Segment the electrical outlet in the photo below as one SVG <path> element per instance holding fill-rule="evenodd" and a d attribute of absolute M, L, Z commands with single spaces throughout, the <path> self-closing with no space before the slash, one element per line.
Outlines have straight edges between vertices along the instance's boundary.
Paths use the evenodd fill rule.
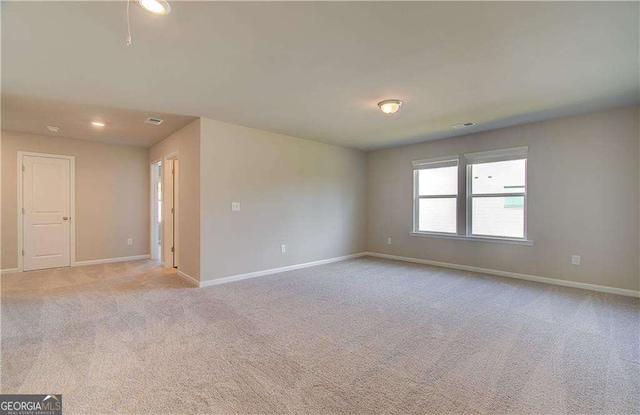
<path fill-rule="evenodd" d="M 240 211 L 240 202 L 232 202 L 232 209 L 230 210 L 235 211 Z"/>
<path fill-rule="evenodd" d="M 282 245 L 281 246 L 281 253 L 286 253 L 286 245 L 284 244 Z"/>
<path fill-rule="evenodd" d="M 127 245 L 131 246 L 132 244 L 133 246 L 133 238 L 128 238 L 127 241 Z"/>
<path fill-rule="evenodd" d="M 388 245 L 392 244 L 392 239 L 393 238 L 389 237 L 387 239 L 387 244 L 390 244 Z"/>
<path fill-rule="evenodd" d="M 572 255 L 571 260 L 572 265 L 580 265 L 581 261 L 581 256 L 579 255 Z"/>

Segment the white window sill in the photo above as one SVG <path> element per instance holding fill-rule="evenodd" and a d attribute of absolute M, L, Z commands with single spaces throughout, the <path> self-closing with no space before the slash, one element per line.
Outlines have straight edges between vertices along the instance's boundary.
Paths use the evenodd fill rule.
<path fill-rule="evenodd" d="M 525 239 L 506 238 L 492 237 L 470 236 L 453 234 L 439 233 L 421 232 L 410 232 L 409 234 L 412 236 L 433 238 L 437 238 L 461 240 L 479 242 L 501 243 L 505 244 L 524 245 L 530 246 L 534 245 L 534 241 Z"/>

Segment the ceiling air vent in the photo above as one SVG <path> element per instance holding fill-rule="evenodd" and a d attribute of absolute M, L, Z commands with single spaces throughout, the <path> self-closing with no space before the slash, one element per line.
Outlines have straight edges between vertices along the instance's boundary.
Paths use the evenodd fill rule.
<path fill-rule="evenodd" d="M 162 119 L 156 118 L 149 118 L 143 122 L 147 123 L 146 124 L 156 125 L 160 125 L 163 121 Z"/>
<path fill-rule="evenodd" d="M 462 129 L 470 127 L 476 125 L 474 122 L 466 122 L 468 123 L 457 124 L 452 126 L 453 129 Z"/>

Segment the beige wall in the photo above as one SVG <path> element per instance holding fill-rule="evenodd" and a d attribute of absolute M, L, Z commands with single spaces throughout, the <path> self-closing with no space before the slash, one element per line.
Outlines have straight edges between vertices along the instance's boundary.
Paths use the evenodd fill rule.
<path fill-rule="evenodd" d="M 634 290 L 640 289 L 639 250 L 639 132 L 638 109 L 634 107 L 582 116 L 567 118 L 372 152 L 368 156 L 368 251 L 533 275 Z M 529 145 L 528 172 L 528 237 L 536 242 L 534 246 L 525 246 L 417 237 L 408 235 L 412 228 L 412 160 L 512 147 Z M 582 266 L 571 266 L 571 254 L 582 255 Z M 386 245 L 386 237 L 393 237 L 392 245 Z"/>
<path fill-rule="evenodd" d="M 207 280 L 352 254 L 365 251 L 365 228 L 366 154 L 357 151 L 202 118 L 201 152 L 202 280 Z M 241 202 L 241 212 L 231 212 L 232 201 Z M 287 253 L 281 254 L 281 244 L 287 244 Z"/>
<path fill-rule="evenodd" d="M 137 148 L 3 131 L 1 144 L 2 178 L 2 270 L 17 267 L 16 151 L 21 151 L 76 155 L 76 205 L 77 261 L 147 254 L 149 249 L 149 162 L 177 151 L 181 159 L 179 236 L 181 271 L 201 281 L 368 251 L 636 290 L 640 289 L 640 186 L 640 147 L 639 108 L 633 107 L 509 128 L 367 153 L 206 119 L 196 120 L 150 149 Z M 510 245 L 408 236 L 412 225 L 412 173 L 411 160 L 520 146 L 529 145 L 529 176 L 528 233 L 535 246 Z M 570 255 L 582 255 L 582 266 L 571 266 Z M 241 212 L 230 212 L 231 201 L 241 202 Z M 134 246 L 126 246 L 127 237 L 134 237 Z M 280 253 L 280 244 L 287 244 L 287 254 Z M 393 237 L 393 245 L 386 245 L 386 237 Z"/>
<path fill-rule="evenodd" d="M 75 156 L 76 170 L 76 256 L 76 261 L 95 260 L 149 254 L 149 183 L 148 150 L 143 148 L 111 145 L 83 140 L 69 139 L 2 131 L 2 203 L 1 207 L 2 225 L 2 269 L 17 268 L 17 151 L 24 151 Z M 134 238 L 133 247 L 126 244 L 127 238 Z"/>
<path fill-rule="evenodd" d="M 197 280 L 200 279 L 200 151 L 200 120 L 199 118 L 152 147 L 149 151 L 149 163 L 157 160 L 175 152 L 179 152 L 179 165 L 178 228 L 179 270 Z"/>

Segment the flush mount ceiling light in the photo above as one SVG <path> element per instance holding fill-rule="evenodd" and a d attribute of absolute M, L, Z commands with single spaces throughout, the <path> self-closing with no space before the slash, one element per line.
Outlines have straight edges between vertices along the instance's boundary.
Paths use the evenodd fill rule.
<path fill-rule="evenodd" d="M 164 15 L 169 14 L 171 10 L 170 6 L 168 2 L 163 0 L 138 0 L 138 4 L 145 10 L 153 14 L 160 15 Z"/>
<path fill-rule="evenodd" d="M 98 121 L 92 121 L 91 124 L 92 125 L 95 127 L 104 127 L 105 125 L 105 123 Z"/>
<path fill-rule="evenodd" d="M 47 126 L 47 129 L 52 132 L 57 132 L 59 131 L 59 127 L 53 126 Z"/>
<path fill-rule="evenodd" d="M 378 108 L 379 106 L 380 110 L 386 114 L 393 114 L 397 112 L 402 104 L 402 101 L 395 99 L 387 99 L 389 100 L 385 100 L 378 103 Z"/>
<path fill-rule="evenodd" d="M 136 0 L 142 9 L 152 14 L 157 15 L 165 15 L 170 13 L 171 8 L 168 2 L 164 0 Z M 131 28 L 129 10 L 130 0 L 127 0 L 127 25 L 128 35 L 126 41 L 126 46 L 130 46 L 132 43 Z"/>

